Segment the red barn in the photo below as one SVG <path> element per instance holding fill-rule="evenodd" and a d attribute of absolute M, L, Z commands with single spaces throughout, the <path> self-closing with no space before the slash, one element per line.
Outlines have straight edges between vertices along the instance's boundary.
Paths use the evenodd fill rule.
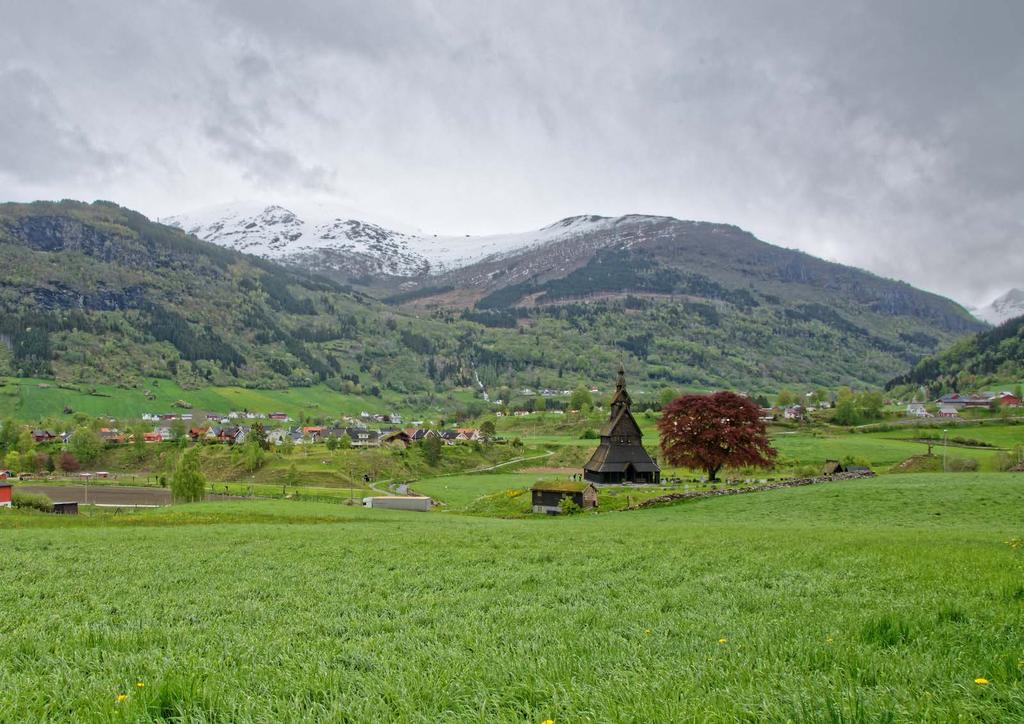
<path fill-rule="evenodd" d="M 13 486 L 9 483 L 0 483 L 0 507 L 11 507 L 12 503 L 12 492 Z"/>

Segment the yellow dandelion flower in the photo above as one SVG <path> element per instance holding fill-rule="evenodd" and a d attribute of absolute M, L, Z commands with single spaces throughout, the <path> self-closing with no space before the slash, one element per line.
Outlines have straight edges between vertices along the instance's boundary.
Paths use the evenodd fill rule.
<path fill-rule="evenodd" d="M 827 643 L 833 643 L 833 638 L 831 637 L 827 637 L 826 640 Z"/>
<path fill-rule="evenodd" d="M 121 703 L 128 699 L 128 695 L 126 694 L 119 694 L 116 698 L 116 703 L 120 704 Z"/>
<path fill-rule="evenodd" d="M 983 678 L 979 677 L 974 680 L 975 683 L 982 686 L 987 685 L 991 682 L 985 678 Z"/>
<path fill-rule="evenodd" d="M 144 688 L 145 685 L 144 682 L 140 681 L 136 683 L 137 688 Z"/>
<path fill-rule="evenodd" d="M 644 632 L 646 635 L 650 635 L 652 632 L 652 630 L 648 628 L 649 629 L 645 629 Z"/>
<path fill-rule="evenodd" d="M 723 644 L 727 643 L 728 639 L 726 638 L 720 638 L 718 641 L 719 644 Z"/>
<path fill-rule="evenodd" d="M 554 724 L 554 720 L 550 719 L 547 719 L 540 723 L 543 724 Z"/>

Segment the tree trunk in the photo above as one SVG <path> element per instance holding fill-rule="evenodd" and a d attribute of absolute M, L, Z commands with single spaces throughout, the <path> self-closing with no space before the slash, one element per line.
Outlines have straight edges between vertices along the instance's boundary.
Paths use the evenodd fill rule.
<path fill-rule="evenodd" d="M 709 467 L 705 469 L 708 473 L 708 482 L 717 482 L 717 473 L 721 466 L 716 467 Z"/>

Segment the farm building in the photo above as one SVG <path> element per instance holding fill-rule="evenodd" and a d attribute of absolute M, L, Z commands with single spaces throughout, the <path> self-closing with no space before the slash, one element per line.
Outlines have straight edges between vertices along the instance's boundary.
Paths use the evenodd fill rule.
<path fill-rule="evenodd" d="M 821 472 L 822 475 L 829 475 L 841 473 L 866 473 L 871 472 L 869 467 L 849 463 L 845 464 L 835 460 L 827 460 Z"/>
<path fill-rule="evenodd" d="M 12 495 L 13 485 L 10 483 L 0 482 L 0 507 L 11 507 L 12 503 Z"/>
<path fill-rule="evenodd" d="M 589 509 L 597 506 L 597 489 L 592 483 L 567 481 L 558 481 L 535 484 L 531 489 L 532 505 L 533 512 L 538 513 L 559 514 L 561 510 L 560 505 L 563 498 L 569 498 L 582 509 Z"/>
<path fill-rule="evenodd" d="M 656 484 L 660 482 L 660 468 L 647 452 L 642 444 L 642 432 L 631 412 L 631 399 L 625 387 L 624 370 L 620 365 L 615 393 L 611 401 L 609 422 L 600 430 L 600 444 L 584 467 L 585 480 L 601 484 L 637 483 Z"/>
<path fill-rule="evenodd" d="M 395 447 L 407 448 L 411 442 L 411 438 L 407 432 L 403 430 L 395 430 L 381 433 L 380 440 L 382 444 Z"/>
<path fill-rule="evenodd" d="M 425 512 L 430 510 L 433 502 L 431 498 L 424 496 L 371 496 L 363 499 L 364 507 L 385 509 L 408 510 Z"/>

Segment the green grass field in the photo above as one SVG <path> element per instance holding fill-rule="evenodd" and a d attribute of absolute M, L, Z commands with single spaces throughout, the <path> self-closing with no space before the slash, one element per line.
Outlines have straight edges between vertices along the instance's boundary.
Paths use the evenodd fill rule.
<path fill-rule="evenodd" d="M 124 419 L 139 419 L 143 413 L 183 412 L 172 404 L 179 400 L 187 401 L 196 410 L 221 413 L 245 409 L 264 413 L 282 411 L 297 419 L 303 414 L 312 418 L 359 414 L 363 411 L 374 413 L 399 412 L 407 416 L 430 411 L 410 409 L 400 395 L 388 392 L 382 397 L 342 394 L 323 385 L 272 390 L 213 386 L 187 391 L 171 380 L 148 380 L 141 387 L 125 388 L 108 385 L 77 385 L 72 388 L 59 387 L 53 380 L 18 378 L 0 378 L 0 418 L 33 421 L 48 417 L 62 417 L 65 406 L 91 416 L 108 416 Z M 462 401 L 472 398 L 472 392 L 456 391 L 451 396 L 453 400 Z M 147 390 L 153 395 L 152 400 L 146 397 Z"/>
<path fill-rule="evenodd" d="M 0 720 L 185 719 L 191 720 L 532 721 L 798 720 L 803 721 L 1020 721 L 1024 716 L 1024 517 L 1024 476 L 1011 473 L 895 476 L 707 500 L 643 511 L 522 520 L 364 510 L 340 505 L 287 502 L 210 503 L 118 515 L 100 514 L 66 518 L 7 511 L 0 516 L 0 538 L 7 556 L 0 573 Z"/>
<path fill-rule="evenodd" d="M 507 490 L 528 488 L 540 480 L 555 477 L 551 475 L 520 473 L 468 474 L 431 478 L 415 482 L 412 486 L 416 493 L 430 496 L 446 503 L 450 509 L 456 510 L 464 508 L 478 498 Z"/>

